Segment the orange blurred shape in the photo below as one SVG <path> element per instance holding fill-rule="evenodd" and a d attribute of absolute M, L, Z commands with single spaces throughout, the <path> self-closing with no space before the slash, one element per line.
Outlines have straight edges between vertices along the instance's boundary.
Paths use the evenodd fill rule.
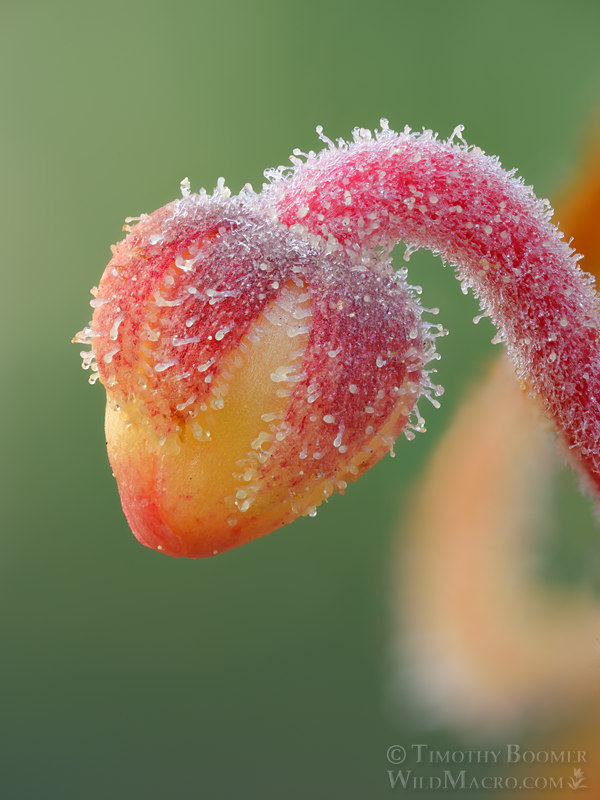
<path fill-rule="evenodd" d="M 542 721 L 577 707 L 583 708 L 600 685 L 600 608 L 595 598 L 583 591 L 577 596 L 541 589 L 530 572 L 531 531 L 535 529 L 555 446 L 531 403 L 518 389 L 505 359 L 496 363 L 487 381 L 470 394 L 436 452 L 418 492 L 410 524 L 401 526 L 409 542 L 403 542 L 403 571 L 398 580 L 397 604 L 408 632 L 408 656 L 423 702 L 432 714 L 468 732 L 509 730 L 524 719 Z"/>

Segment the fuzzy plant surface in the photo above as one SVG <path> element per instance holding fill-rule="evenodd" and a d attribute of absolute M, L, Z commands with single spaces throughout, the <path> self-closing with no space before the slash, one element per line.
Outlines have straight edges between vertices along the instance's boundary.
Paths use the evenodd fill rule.
<path fill-rule="evenodd" d="M 140 542 L 172 556 L 212 556 L 272 531 L 303 514 L 313 515 L 318 505 L 379 460 L 403 431 L 410 438 L 423 427 L 417 404 L 424 395 L 435 404 L 442 389 L 431 382 L 436 337 L 444 331 L 427 319 L 404 270 L 394 271 L 389 254 L 400 240 L 411 249 L 426 247 L 454 266 L 464 291 L 472 289 L 505 344 L 517 374 L 553 422 L 573 463 L 593 489 L 600 486 L 599 342 L 600 316 L 592 278 L 579 269 L 577 257 L 551 221 L 551 207 L 496 160 L 464 142 L 460 126 L 446 142 L 429 131 L 395 133 L 383 119 L 380 132 L 355 129 L 352 141 L 330 142 L 318 129 L 325 146 L 319 153 L 294 153 L 291 167 L 267 171 L 268 182 L 258 194 L 247 187 L 233 198 L 221 180 L 215 192 L 192 194 L 187 181 L 182 182 L 182 197 L 150 214 L 129 220 L 127 237 L 113 248 L 113 256 L 93 294 L 93 320 L 75 339 L 92 346 L 82 358 L 107 391 L 106 431 L 109 456 L 129 524 Z"/>

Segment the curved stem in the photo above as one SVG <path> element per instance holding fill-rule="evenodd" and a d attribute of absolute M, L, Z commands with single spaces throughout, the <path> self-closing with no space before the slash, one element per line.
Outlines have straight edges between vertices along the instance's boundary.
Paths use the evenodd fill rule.
<path fill-rule="evenodd" d="M 550 220 L 551 210 L 547 202 L 538 200 L 529 188 L 477 148 L 438 139 L 429 132 L 396 134 L 385 126 L 374 139 L 369 132 L 355 131 L 353 143 L 332 145 L 318 154 L 310 153 L 303 163 L 297 158 L 291 176 L 284 175 L 281 169 L 270 174 L 273 182 L 261 195 L 266 209 L 274 207 L 277 218 L 292 229 L 322 236 L 333 248 L 341 246 L 363 256 L 377 248 L 389 249 L 399 241 L 431 250 L 455 266 L 463 286 L 471 288 L 500 331 L 519 377 L 540 401 L 562 437 L 571 458 L 596 490 L 600 490 L 600 313 L 592 279 L 577 266 L 577 258 Z"/>

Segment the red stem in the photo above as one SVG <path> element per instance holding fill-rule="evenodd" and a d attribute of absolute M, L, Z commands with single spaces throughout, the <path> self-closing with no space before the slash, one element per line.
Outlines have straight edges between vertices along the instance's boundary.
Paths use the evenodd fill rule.
<path fill-rule="evenodd" d="M 517 373 L 554 422 L 576 465 L 599 492 L 600 488 L 600 386 L 599 309 L 593 279 L 577 266 L 577 257 L 550 220 L 552 212 L 547 202 L 538 200 L 526 185 L 477 148 L 437 140 L 430 132 L 397 134 L 385 128 L 374 138 L 367 132 L 356 130 L 353 143 L 332 145 L 318 154 L 309 153 L 305 162 L 296 159 L 292 174 L 286 177 L 281 169 L 271 174 L 273 182 L 262 194 L 260 201 L 291 229 L 324 236 L 333 248 L 341 246 L 364 257 L 380 246 L 387 251 L 399 241 L 434 251 L 456 267 L 458 279 L 472 290 L 501 333 Z"/>

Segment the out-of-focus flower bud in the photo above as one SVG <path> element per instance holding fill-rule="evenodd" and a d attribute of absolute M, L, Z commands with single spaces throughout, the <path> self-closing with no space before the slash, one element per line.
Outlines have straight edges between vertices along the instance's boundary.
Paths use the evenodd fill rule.
<path fill-rule="evenodd" d="M 407 424 L 415 402 L 428 380 L 422 366 L 432 355 L 429 328 L 404 281 L 385 258 L 352 261 L 344 251 L 329 252 L 322 241 L 299 236 L 260 214 L 243 198 L 229 199 L 222 187 L 212 196 L 191 194 L 185 187 L 182 198 L 139 220 L 115 249 L 95 295 L 93 321 L 78 337 L 93 346 L 84 356 L 107 390 L 106 434 L 109 456 L 128 521 L 140 542 L 170 555 L 198 557 L 215 554 L 265 534 L 304 514 L 314 514 L 318 505 L 381 458 Z"/>

